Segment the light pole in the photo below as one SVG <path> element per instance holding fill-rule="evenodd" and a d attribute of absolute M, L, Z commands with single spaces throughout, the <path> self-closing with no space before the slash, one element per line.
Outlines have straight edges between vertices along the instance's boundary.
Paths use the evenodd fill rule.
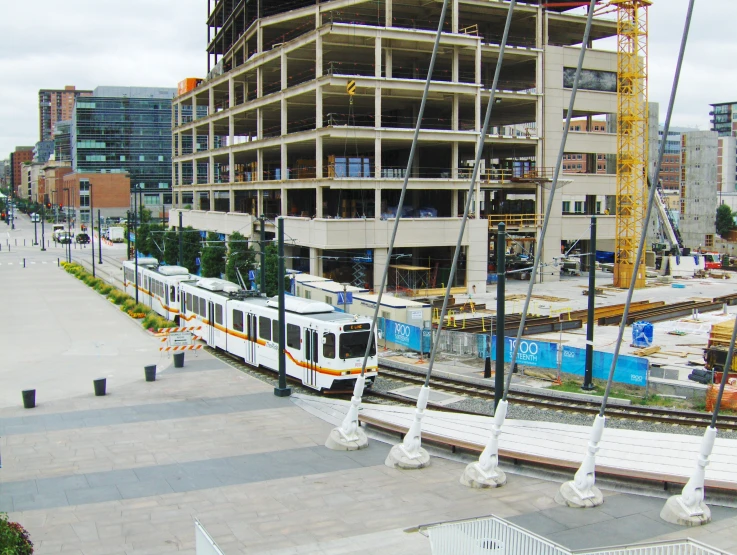
<path fill-rule="evenodd" d="M 46 251 L 45 244 L 45 212 L 46 206 L 45 202 L 42 206 L 41 228 L 41 251 Z"/>
<path fill-rule="evenodd" d="M 91 249 L 92 261 L 92 272 L 93 278 L 96 277 L 95 264 L 95 253 L 94 230 L 94 212 L 92 190 L 93 190 L 91 182 L 88 185 L 89 198 L 90 212 L 89 211 L 90 217 Z M 81 205 L 81 196 L 80 198 L 80 207 Z"/>
<path fill-rule="evenodd" d="M 98 246 L 99 258 L 98 262 L 100 265 L 103 264 L 102 258 L 101 237 L 101 230 L 102 226 L 101 217 L 101 212 L 99 208 L 98 211 Z"/>
<path fill-rule="evenodd" d="M 139 301 L 139 294 L 138 287 L 139 289 L 138 278 L 138 229 L 136 220 L 137 216 L 137 191 L 134 191 L 134 208 L 133 212 L 134 230 L 135 239 L 134 244 L 135 272 L 135 299 L 137 305 Z"/>

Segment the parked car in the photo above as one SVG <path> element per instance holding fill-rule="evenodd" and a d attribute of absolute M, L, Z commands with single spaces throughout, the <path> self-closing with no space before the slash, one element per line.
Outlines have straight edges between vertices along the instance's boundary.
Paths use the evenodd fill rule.
<path fill-rule="evenodd" d="M 57 234 L 57 241 L 61 244 L 68 244 L 72 242 L 72 238 L 70 234 L 67 232 L 61 232 Z"/>
<path fill-rule="evenodd" d="M 76 243 L 81 244 L 89 244 L 90 242 L 90 236 L 86 233 L 78 233 L 76 237 Z"/>

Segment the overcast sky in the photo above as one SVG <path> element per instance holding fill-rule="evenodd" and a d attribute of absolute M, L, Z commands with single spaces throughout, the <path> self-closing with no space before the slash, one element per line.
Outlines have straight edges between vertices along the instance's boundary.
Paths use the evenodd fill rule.
<path fill-rule="evenodd" d="M 0 159 L 6 158 L 16 145 L 34 145 L 38 140 L 38 89 L 74 85 L 80 89 L 92 89 L 99 85 L 174 87 L 184 77 L 206 74 L 206 0 L 127 0 L 123 3 L 101 0 L 33 0 L 22 2 L 0 0 Z M 737 0 L 697 0 L 672 125 L 709 128 L 709 103 L 737 100 L 737 72 L 730 70 L 726 60 L 737 60 L 737 37 L 733 31 L 737 15 Z M 664 118 L 688 0 L 655 0 L 650 12 L 650 100 L 661 103 L 660 114 Z"/>

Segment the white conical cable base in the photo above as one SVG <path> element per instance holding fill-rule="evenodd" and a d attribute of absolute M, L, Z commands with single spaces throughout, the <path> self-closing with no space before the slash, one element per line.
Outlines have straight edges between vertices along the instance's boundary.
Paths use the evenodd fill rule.
<path fill-rule="evenodd" d="M 430 390 L 428 386 L 423 385 L 420 390 L 415 413 L 413 421 L 402 443 L 395 445 L 391 450 L 385 461 L 386 465 L 394 468 L 411 469 L 417 469 L 422 468 L 428 465 L 430 461 L 430 457 L 426 450 L 421 446 L 421 422 L 428 402 Z"/>
<path fill-rule="evenodd" d="M 358 414 L 361 402 L 365 384 L 365 376 L 359 376 L 356 380 L 350 406 L 346 415 L 341 425 L 333 429 L 330 433 L 326 441 L 325 446 L 333 450 L 341 450 L 348 451 L 361 449 L 368 446 L 368 439 L 365 433 L 359 425 L 358 418 Z"/>
<path fill-rule="evenodd" d="M 668 522 L 684 526 L 695 526 L 707 524 L 711 521 L 711 513 L 709 508 L 704 502 L 704 491 L 705 469 L 709 462 L 709 458 L 713 449 L 718 429 L 708 426 L 703 437 L 696 467 L 692 475 L 680 495 L 671 496 L 667 501 L 660 514 L 661 518 Z"/>
<path fill-rule="evenodd" d="M 595 485 L 595 456 L 598 451 L 605 424 L 605 416 L 597 415 L 593 424 L 585 456 L 580 468 L 576 473 L 573 480 L 563 484 L 554 498 L 557 503 L 575 508 L 590 508 L 603 504 L 603 495 Z"/>
<path fill-rule="evenodd" d="M 478 488 L 498 487 L 506 484 L 506 476 L 504 472 L 498 468 L 498 456 L 499 438 L 502 426 L 505 420 L 508 408 L 508 402 L 505 400 L 501 400 L 496 409 L 493 419 L 491 436 L 487 444 L 481 454 L 478 461 L 469 464 L 465 469 L 460 479 L 461 484 L 469 487 Z"/>

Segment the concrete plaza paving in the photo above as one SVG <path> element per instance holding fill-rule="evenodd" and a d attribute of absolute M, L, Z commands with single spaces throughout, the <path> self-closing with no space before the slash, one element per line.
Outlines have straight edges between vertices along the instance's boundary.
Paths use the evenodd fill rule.
<path fill-rule="evenodd" d="M 737 551 L 737 511 L 713 506 L 714 522 L 704 528 L 684 530 L 659 520 L 663 499 L 607 491 L 604 506 L 587 511 L 558 507 L 553 499 L 560 483 L 511 473 L 507 486 L 496 490 L 471 490 L 458 484 L 464 463 L 434 456 L 428 469 L 406 472 L 383 466 L 390 445 L 372 439 L 369 449 L 350 453 L 329 451 L 322 446 L 332 425 L 303 411 L 287 398 L 274 397 L 271 387 L 204 353 L 188 354 L 184 369 L 174 369 L 168 357 L 159 355 L 159 341 L 81 282 L 56 267 L 56 254 L 21 248 L 0 251 L 0 304 L 9 316 L 0 320 L 2 364 L 0 368 L 0 508 L 29 529 L 38 553 L 142 555 L 175 552 L 194 553 L 194 518 L 199 519 L 227 555 L 245 554 L 344 553 L 430 554 L 429 540 L 419 533 L 406 530 L 430 523 L 492 514 L 509 519 L 569 548 L 579 548 L 673 537 L 694 537 L 728 551 Z M 20 390 L 37 387 L 38 408 L 22 409 Z M 107 375 L 109 396 L 94 397 L 91 379 Z M 156 383 L 144 382 L 143 365 L 156 363 L 159 371 Z M 22 220 L 15 236 L 29 235 Z M 18 265 L 23 256 L 37 264 Z"/>

